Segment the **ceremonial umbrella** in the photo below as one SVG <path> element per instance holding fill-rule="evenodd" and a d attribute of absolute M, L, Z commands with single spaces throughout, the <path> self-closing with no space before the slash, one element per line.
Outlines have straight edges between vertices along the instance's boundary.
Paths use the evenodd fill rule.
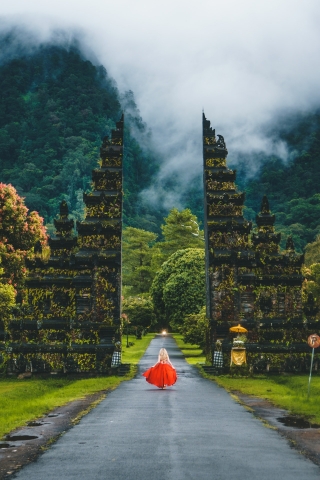
<path fill-rule="evenodd" d="M 239 323 L 238 325 L 230 328 L 229 331 L 233 332 L 242 333 L 246 333 L 248 330 L 240 325 Z"/>

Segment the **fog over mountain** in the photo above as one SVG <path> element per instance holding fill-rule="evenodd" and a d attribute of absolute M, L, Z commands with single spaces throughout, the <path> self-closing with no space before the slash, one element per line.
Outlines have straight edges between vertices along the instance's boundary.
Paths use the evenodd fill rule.
<path fill-rule="evenodd" d="M 65 41 L 67 35 L 78 38 L 87 56 L 96 63 L 102 63 L 117 83 L 120 92 L 132 90 L 143 119 L 152 130 L 154 144 L 163 154 L 164 162 L 157 181 L 152 189 L 144 194 L 155 202 L 161 197 L 167 206 L 180 204 L 181 196 L 192 181 L 199 183 L 202 162 L 201 139 L 202 109 L 217 132 L 225 137 L 231 163 L 236 163 L 239 156 L 246 155 L 249 170 L 257 171 L 257 154 L 275 154 L 286 160 L 294 154 L 283 141 L 277 138 L 276 130 L 278 125 L 283 126 L 297 114 L 315 110 L 320 105 L 320 65 L 319 61 L 320 41 L 320 4 L 318 0 L 268 0 L 256 1 L 174 0 L 119 0 L 112 2 L 96 0 L 41 2 L 37 0 L 13 0 L 1 5 L 0 10 L 2 30 L 14 25 L 23 25 L 40 41 L 51 39 L 55 42 Z M 175 174 L 180 176 L 170 194 L 163 196 L 162 185 Z"/>

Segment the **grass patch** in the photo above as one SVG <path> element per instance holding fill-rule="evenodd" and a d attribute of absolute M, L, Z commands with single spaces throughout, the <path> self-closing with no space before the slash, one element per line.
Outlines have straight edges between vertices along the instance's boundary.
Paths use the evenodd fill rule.
<path fill-rule="evenodd" d="M 283 375 L 269 377 L 261 375 L 253 377 L 238 377 L 220 376 L 218 377 L 208 376 L 213 379 L 220 385 L 230 391 L 238 391 L 245 394 L 252 395 L 269 400 L 275 405 L 285 409 L 294 414 L 303 416 L 308 418 L 315 422 L 320 424 L 319 398 L 320 396 L 320 377 L 314 376 L 311 381 L 310 398 L 307 398 L 308 382 L 308 375 L 293 375 L 295 376 Z"/>
<path fill-rule="evenodd" d="M 148 333 L 139 340 L 138 341 L 134 335 L 129 335 L 128 338 L 129 345 L 134 344 L 126 348 L 127 342 L 127 336 L 123 334 L 122 341 L 122 363 L 126 363 L 137 364 L 145 352 L 151 341 L 155 337 L 155 333 Z"/>
<path fill-rule="evenodd" d="M 183 336 L 182 334 L 172 333 L 172 336 L 175 340 L 178 346 L 181 350 L 187 362 L 190 364 L 205 363 L 205 356 L 201 348 L 200 348 L 196 345 L 188 343 L 183 342 Z"/>
<path fill-rule="evenodd" d="M 34 420 L 56 408 L 69 402 L 86 396 L 93 393 L 117 387 L 123 378 L 113 376 L 111 377 L 103 377 L 84 379 L 58 378 L 39 378 L 33 377 L 29 379 L 0 379 L 0 438 L 14 429 L 24 425 L 28 422 Z"/>
<path fill-rule="evenodd" d="M 48 413 L 58 407 L 91 394 L 116 388 L 123 380 L 126 380 L 133 376 L 134 371 L 126 377 L 111 376 L 82 379 L 78 379 L 73 377 L 60 377 L 56 378 L 52 377 L 45 378 L 33 377 L 27 379 L 7 378 L 0 378 L 0 438 L 17 428 Z M 140 340 L 136 340 L 135 336 L 130 335 L 128 341 L 135 344 L 127 349 L 126 344 L 126 336 L 123 336 L 122 362 L 134 364 L 138 362 L 155 334 L 148 334 Z"/>

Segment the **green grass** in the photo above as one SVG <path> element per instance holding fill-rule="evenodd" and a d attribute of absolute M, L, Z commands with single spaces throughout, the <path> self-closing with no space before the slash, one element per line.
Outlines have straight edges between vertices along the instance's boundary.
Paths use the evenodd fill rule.
<path fill-rule="evenodd" d="M 104 391 L 115 388 L 119 385 L 121 381 L 129 379 L 134 373 L 125 377 L 110 376 L 82 379 L 59 377 L 39 378 L 35 377 L 23 379 L 11 378 L 0 378 L 0 438 L 16 428 L 20 427 L 42 416 L 56 408 L 70 402 L 100 391 L 102 396 Z M 136 340 L 135 336 L 129 336 L 129 342 L 135 343 L 132 347 L 126 348 L 126 336 L 123 336 L 122 362 L 136 364 L 144 353 L 147 347 L 155 334 L 148 334 L 140 340 Z"/>
<path fill-rule="evenodd" d="M 133 342 L 133 345 L 129 347 L 126 347 L 127 343 L 127 336 L 124 334 L 122 338 L 122 363 L 126 363 L 137 364 L 145 352 L 151 341 L 156 335 L 153 333 L 149 333 L 143 336 L 141 340 L 137 340 L 134 335 L 129 335 L 128 338 L 129 344 Z"/>
<path fill-rule="evenodd" d="M 269 377 L 261 375 L 254 377 L 230 377 L 228 376 L 208 377 L 213 379 L 220 385 L 232 392 L 240 392 L 245 394 L 252 395 L 269 400 L 278 407 L 283 408 L 294 414 L 305 416 L 315 422 L 320 424 L 319 397 L 320 399 L 320 377 L 314 376 L 311 381 L 310 394 L 310 399 L 307 398 L 308 384 L 308 375 L 283 375 Z"/>
<path fill-rule="evenodd" d="M 0 438 L 14 429 L 24 425 L 30 421 L 40 417 L 54 409 L 69 402 L 86 396 L 93 393 L 117 387 L 123 378 L 113 376 L 111 377 L 102 377 L 86 379 L 56 378 L 33 378 L 17 380 L 16 378 L 0 380 Z"/>
<path fill-rule="evenodd" d="M 187 362 L 190 364 L 205 363 L 205 356 L 202 351 L 198 346 L 188 343 L 184 343 L 182 334 L 172 333 L 172 337 L 175 339 L 178 346 L 181 350 Z"/>

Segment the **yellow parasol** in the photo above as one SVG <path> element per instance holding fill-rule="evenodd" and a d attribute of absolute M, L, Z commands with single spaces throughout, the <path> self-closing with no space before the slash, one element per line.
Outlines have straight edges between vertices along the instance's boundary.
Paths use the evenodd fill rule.
<path fill-rule="evenodd" d="M 239 325 L 229 328 L 230 333 L 231 332 L 244 333 L 248 332 L 248 330 L 240 325 L 241 324 L 237 324 Z"/>

